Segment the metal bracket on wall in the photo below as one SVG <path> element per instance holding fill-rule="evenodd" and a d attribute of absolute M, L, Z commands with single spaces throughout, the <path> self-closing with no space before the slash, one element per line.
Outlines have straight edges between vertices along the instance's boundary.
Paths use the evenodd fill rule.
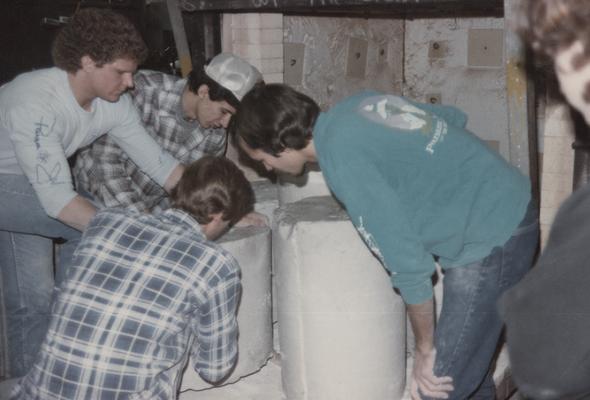
<path fill-rule="evenodd" d="M 70 18 L 71 17 L 65 16 L 60 16 L 57 18 L 53 18 L 43 17 L 41 20 L 41 25 L 46 26 L 61 26 L 65 25 L 69 22 Z"/>
<path fill-rule="evenodd" d="M 284 55 L 284 69 L 283 74 L 284 83 L 294 86 L 302 84 L 303 74 L 303 70 L 305 47 L 304 43 L 283 43 Z"/>

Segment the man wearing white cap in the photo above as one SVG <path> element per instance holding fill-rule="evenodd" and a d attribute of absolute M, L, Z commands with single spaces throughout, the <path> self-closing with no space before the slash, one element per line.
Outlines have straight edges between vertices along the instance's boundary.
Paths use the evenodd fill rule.
<path fill-rule="evenodd" d="M 262 76 L 258 70 L 243 59 L 229 53 L 222 53 L 214 57 L 205 67 L 193 70 L 186 79 L 155 71 L 141 70 L 134 75 L 134 88 L 130 93 L 134 103 L 140 113 L 142 121 L 148 132 L 163 148 L 185 165 L 206 155 L 221 155 L 225 152 L 227 140 L 225 131 L 243 96 L 257 83 L 262 81 Z M 168 193 L 139 168 L 113 140 L 105 136 L 78 153 L 74 171 L 78 188 L 89 193 L 100 206 L 128 208 L 142 212 L 159 212 L 169 207 Z"/>

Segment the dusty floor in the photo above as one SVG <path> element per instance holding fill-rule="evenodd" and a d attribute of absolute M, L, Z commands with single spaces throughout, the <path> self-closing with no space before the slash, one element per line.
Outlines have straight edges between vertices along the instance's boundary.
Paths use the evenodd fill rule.
<path fill-rule="evenodd" d="M 181 393 L 179 400 L 287 400 L 282 391 L 281 382 L 281 373 L 280 362 L 276 357 L 272 357 L 260 371 L 244 378 L 233 384 L 199 391 L 188 391 Z M 496 382 L 502 381 L 505 376 L 508 361 L 506 353 L 503 351 L 498 359 L 496 372 L 494 375 Z M 499 389 L 498 394 L 502 399 L 519 400 L 525 400 L 511 391 L 502 395 Z M 407 372 L 409 374 L 411 370 L 411 359 L 408 359 Z M 410 400 L 410 395 L 406 392 L 401 400 Z M 508 397 L 509 393 L 513 395 Z"/>
<path fill-rule="evenodd" d="M 241 379 L 236 383 L 204 390 L 197 391 L 191 390 L 180 393 L 179 400 L 286 400 L 281 387 L 281 371 L 280 362 L 277 357 L 273 357 L 257 372 Z M 507 364 L 507 358 L 505 352 L 499 356 L 497 372 L 494 375 L 496 382 L 502 381 Z M 517 393 L 515 393 L 511 390 L 503 395 L 499 394 L 499 399 L 520 400 L 525 400 Z M 6 398 L 3 386 L 10 382 L 0 382 L 0 400 Z M 407 390 L 401 400 L 410 400 Z M 407 373 L 411 372 L 411 358 L 407 367 Z M 6 391 L 10 388 L 7 386 Z"/>
<path fill-rule="evenodd" d="M 282 391 L 280 362 L 275 358 L 271 358 L 263 368 L 258 372 L 246 377 L 242 378 L 238 382 L 215 388 L 197 391 L 188 391 L 181 393 L 179 400 L 277 400 L 286 399 Z"/>

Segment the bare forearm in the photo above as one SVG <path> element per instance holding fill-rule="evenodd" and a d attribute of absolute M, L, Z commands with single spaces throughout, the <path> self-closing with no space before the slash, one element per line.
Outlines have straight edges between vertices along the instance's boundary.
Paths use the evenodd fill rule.
<path fill-rule="evenodd" d="M 61 210 L 57 218 L 62 222 L 78 230 L 83 231 L 96 213 L 96 208 L 86 199 L 78 195 L 77 195 Z"/>
<path fill-rule="evenodd" d="M 436 358 L 436 350 L 434 346 L 435 318 L 434 303 L 432 299 L 421 304 L 407 305 L 408 313 L 416 341 L 416 349 L 412 374 L 412 380 L 410 384 L 411 399 L 416 400 L 422 399 L 422 395 L 432 398 L 437 398 L 446 399 L 453 390 L 453 381 L 451 376 L 435 376 L 434 369 Z"/>
<path fill-rule="evenodd" d="M 169 194 L 171 191 L 176 185 L 180 179 L 185 169 L 184 165 L 180 164 L 178 166 L 173 169 L 171 173 L 167 179 L 165 183 L 164 188 Z"/>
<path fill-rule="evenodd" d="M 410 321 L 416 342 L 416 350 L 424 354 L 425 354 L 433 350 L 434 346 L 435 317 L 434 308 L 434 303 L 432 299 L 428 301 L 420 304 L 408 304 L 406 305 Z"/>

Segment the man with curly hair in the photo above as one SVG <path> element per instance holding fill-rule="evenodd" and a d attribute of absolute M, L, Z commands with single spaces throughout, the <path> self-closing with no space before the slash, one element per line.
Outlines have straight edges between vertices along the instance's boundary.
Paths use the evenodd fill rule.
<path fill-rule="evenodd" d="M 28 371 L 47 329 L 50 299 L 54 284 L 51 239 L 66 240 L 59 254 L 55 277 L 56 285 L 62 280 L 79 236 L 96 212 L 95 206 L 75 191 L 67 159 L 79 149 L 106 133 L 150 176 L 167 190 L 172 190 L 185 168 L 165 151 L 146 133 L 136 109 L 126 91 L 133 86 L 133 74 L 147 55 L 147 49 L 137 30 L 125 17 L 110 10 L 89 8 L 78 11 L 56 37 L 52 51 L 55 67 L 24 73 L 0 88 L 0 255 L 0 269 L 7 324 L 8 357 L 11 376 L 22 376 Z"/>
<path fill-rule="evenodd" d="M 588 274 L 590 233 L 589 224 L 590 184 L 575 191 L 561 206 L 553 222 L 545 248 L 535 266 L 520 283 L 506 293 L 498 304 L 506 325 L 506 336 L 510 357 L 512 374 L 519 389 L 527 398 L 554 400 L 563 399 L 590 399 L 590 342 L 587 335 L 590 330 L 590 272 Z M 548 59 L 552 62 L 561 91 L 566 99 L 583 117 L 590 125 L 590 0 L 529 0 L 523 2 L 519 31 L 536 55 Z"/>

